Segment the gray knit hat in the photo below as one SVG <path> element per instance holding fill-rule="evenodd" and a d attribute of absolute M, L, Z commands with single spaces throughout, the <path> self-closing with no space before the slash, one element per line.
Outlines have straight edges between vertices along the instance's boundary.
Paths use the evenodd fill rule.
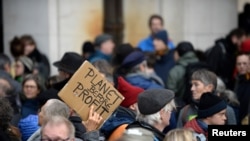
<path fill-rule="evenodd" d="M 26 66 L 28 70 L 32 72 L 34 68 L 34 63 L 33 62 L 29 57 L 25 56 L 22 56 L 18 59 L 24 64 L 25 68 Z"/>
<path fill-rule="evenodd" d="M 104 42 L 108 40 L 112 40 L 113 39 L 111 35 L 107 34 L 103 34 L 98 36 L 95 38 L 94 44 L 97 46 L 99 46 Z"/>
<path fill-rule="evenodd" d="M 146 90 L 139 95 L 138 98 L 138 107 L 141 114 L 146 115 L 150 115 L 158 112 L 159 111 L 174 98 L 174 92 L 170 90 L 161 88 L 157 89 L 150 89 Z"/>

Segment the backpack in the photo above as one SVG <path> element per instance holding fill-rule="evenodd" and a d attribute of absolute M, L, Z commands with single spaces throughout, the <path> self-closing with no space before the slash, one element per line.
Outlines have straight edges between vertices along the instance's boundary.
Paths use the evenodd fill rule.
<path fill-rule="evenodd" d="M 188 64 L 185 68 L 184 81 L 185 87 L 185 91 L 183 96 L 183 100 L 186 104 L 190 104 L 192 99 L 191 86 L 192 86 L 191 83 L 191 77 L 194 71 L 195 72 L 197 70 L 202 69 L 206 69 L 212 71 L 211 67 L 205 62 L 198 61 L 200 62 L 196 62 Z"/>

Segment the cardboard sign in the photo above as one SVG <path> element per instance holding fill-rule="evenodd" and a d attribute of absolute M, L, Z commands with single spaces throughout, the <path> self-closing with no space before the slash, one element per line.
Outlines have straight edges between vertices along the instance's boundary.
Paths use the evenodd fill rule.
<path fill-rule="evenodd" d="M 124 98 L 113 86 L 113 85 L 106 80 L 92 64 L 87 61 L 85 61 L 81 66 L 74 74 L 68 82 L 58 94 L 58 95 L 67 105 L 73 109 L 79 114 L 83 121 L 87 121 L 88 117 L 89 110 L 92 105 L 95 107 L 94 110 L 101 115 L 104 120 L 105 121 L 113 112 L 120 104 L 124 99 Z"/>

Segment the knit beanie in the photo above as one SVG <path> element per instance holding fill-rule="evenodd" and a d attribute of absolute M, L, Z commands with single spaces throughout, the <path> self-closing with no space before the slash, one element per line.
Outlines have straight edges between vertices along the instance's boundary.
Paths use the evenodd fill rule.
<path fill-rule="evenodd" d="M 112 40 L 113 39 L 111 35 L 107 34 L 100 34 L 102 35 L 98 35 L 95 39 L 94 44 L 97 46 L 99 46 L 103 43 L 109 40 Z"/>
<path fill-rule="evenodd" d="M 168 44 L 168 34 L 166 30 L 162 30 L 162 31 L 157 32 L 154 37 L 154 38 L 162 40 L 167 46 Z"/>
<path fill-rule="evenodd" d="M 213 115 L 225 109 L 226 109 L 227 105 L 227 103 L 222 99 L 216 95 L 210 92 L 202 94 L 198 107 L 198 114 L 197 118 L 205 118 Z"/>
<path fill-rule="evenodd" d="M 144 89 L 132 85 L 125 80 L 124 81 L 123 77 L 118 77 L 118 85 L 117 89 L 125 98 L 120 105 L 124 107 L 128 107 L 127 108 L 131 105 L 137 102 L 137 98 L 140 93 L 144 91 Z"/>
<path fill-rule="evenodd" d="M 122 67 L 125 68 L 132 68 L 137 65 L 141 63 L 145 60 L 146 60 L 145 56 L 142 51 L 138 51 L 136 50 L 130 53 L 130 54 L 126 56 L 122 63 Z"/>

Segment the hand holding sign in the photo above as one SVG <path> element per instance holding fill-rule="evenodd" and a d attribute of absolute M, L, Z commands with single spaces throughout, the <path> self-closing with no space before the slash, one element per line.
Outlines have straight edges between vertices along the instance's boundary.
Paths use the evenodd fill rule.
<path fill-rule="evenodd" d="M 98 126 L 99 126 L 103 119 L 97 112 L 94 112 L 94 106 L 91 106 L 89 113 L 89 117 L 87 121 L 83 122 L 85 121 L 82 122 L 85 126 L 88 132 L 91 131 L 96 130 Z"/>
<path fill-rule="evenodd" d="M 65 86 L 61 90 L 58 95 L 66 104 L 77 112 L 80 116 L 83 121 L 85 121 L 86 126 L 90 126 L 88 130 L 92 130 L 95 124 L 99 124 L 97 128 L 100 128 L 103 123 L 114 111 L 120 104 L 125 98 L 115 89 L 113 85 L 106 80 L 101 74 L 92 64 L 87 61 L 85 61 L 81 66 L 74 74 Z M 102 119 L 98 119 L 101 115 Z"/>

